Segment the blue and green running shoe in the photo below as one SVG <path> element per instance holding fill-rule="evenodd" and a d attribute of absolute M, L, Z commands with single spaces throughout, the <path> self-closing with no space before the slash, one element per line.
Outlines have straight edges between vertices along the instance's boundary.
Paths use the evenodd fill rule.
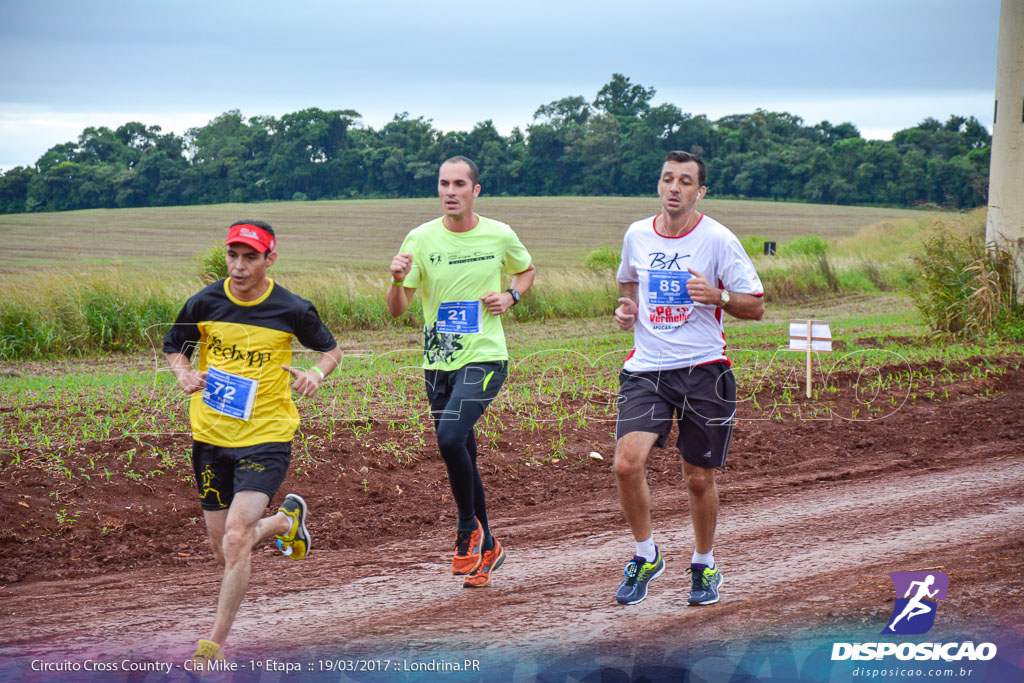
<path fill-rule="evenodd" d="M 616 595 L 616 601 L 621 604 L 630 605 L 636 604 L 644 600 L 647 594 L 647 586 L 650 581 L 661 575 L 665 568 L 665 563 L 660 550 L 656 546 L 656 559 L 652 562 L 648 562 L 644 557 L 636 556 L 625 566 L 624 572 L 626 577 L 619 586 Z"/>
<path fill-rule="evenodd" d="M 719 602 L 719 589 L 724 580 L 721 572 L 717 567 L 710 568 L 702 564 L 691 564 L 690 570 L 692 585 L 688 601 L 689 605 L 709 605 Z"/>

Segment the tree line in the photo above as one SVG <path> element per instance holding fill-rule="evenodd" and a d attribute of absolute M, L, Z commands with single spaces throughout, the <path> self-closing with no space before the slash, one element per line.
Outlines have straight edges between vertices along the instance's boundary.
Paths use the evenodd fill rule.
<path fill-rule="evenodd" d="M 885 141 L 863 139 L 852 123 L 806 125 L 798 115 L 760 110 L 713 120 L 683 112 L 674 104 L 651 105 L 655 91 L 616 73 L 592 101 L 574 95 L 538 107 L 531 124 L 502 136 L 488 119 L 470 131 L 440 132 L 429 119 L 400 114 L 378 129 L 361 125 L 358 111 L 311 108 L 281 116 L 244 116 L 234 109 L 181 136 L 133 121 L 116 128 L 89 127 L 74 141 L 53 146 L 32 166 L 11 168 L 0 177 L 0 213 L 268 201 L 432 196 L 436 191 L 436 173 L 439 162 L 458 153 L 473 158 L 479 164 L 484 192 L 494 195 L 649 195 L 655 190 L 656 172 L 669 149 L 696 152 L 708 162 L 710 193 L 719 196 L 828 203 L 969 208 L 986 203 L 991 136 L 974 117 L 951 116 L 943 123 L 931 117 Z"/>

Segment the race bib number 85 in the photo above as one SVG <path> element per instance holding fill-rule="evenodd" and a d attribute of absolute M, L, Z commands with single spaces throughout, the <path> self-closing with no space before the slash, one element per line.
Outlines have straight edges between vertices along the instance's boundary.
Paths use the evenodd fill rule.
<path fill-rule="evenodd" d="M 223 414 L 246 421 L 250 419 L 257 388 L 256 380 L 235 375 L 210 367 L 207 374 L 206 387 L 203 392 L 202 399 L 205 404 L 212 409 Z"/>
<path fill-rule="evenodd" d="M 441 303 L 438 310 L 437 319 L 437 330 L 442 333 L 469 334 L 477 334 L 481 332 L 482 301 L 477 300 L 469 301 L 451 301 Z"/>
<path fill-rule="evenodd" d="M 686 283 L 691 276 L 689 272 L 662 270 L 649 270 L 649 303 L 653 305 L 673 305 L 692 304 L 693 302 L 686 289 Z"/>

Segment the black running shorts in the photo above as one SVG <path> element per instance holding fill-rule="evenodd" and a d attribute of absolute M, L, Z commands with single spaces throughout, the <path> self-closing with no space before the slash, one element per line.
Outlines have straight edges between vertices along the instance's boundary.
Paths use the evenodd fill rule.
<path fill-rule="evenodd" d="M 694 466 L 709 468 L 721 467 L 725 464 L 735 418 L 736 396 L 735 379 L 729 365 L 723 361 L 690 367 L 657 372 L 620 372 L 620 391 L 617 402 L 619 411 L 616 427 L 616 440 L 632 432 L 658 433 L 657 447 L 664 446 L 674 419 L 679 425 L 678 447 L 684 460 Z"/>
<path fill-rule="evenodd" d="M 262 492 L 272 498 L 280 487 L 287 473 L 291 454 L 291 442 L 273 442 L 238 448 L 216 446 L 194 440 L 192 462 L 202 507 L 211 511 L 227 509 L 236 492 L 246 490 Z"/>
<path fill-rule="evenodd" d="M 467 432 L 471 431 L 475 422 L 486 408 L 496 397 L 508 374 L 508 361 L 490 361 L 486 362 L 469 363 L 461 368 L 451 371 L 428 369 L 424 371 L 427 396 L 435 421 L 460 420 L 464 412 L 470 412 L 472 419 L 464 419 L 463 431 Z M 477 404 L 476 408 L 465 410 L 470 404 Z"/>

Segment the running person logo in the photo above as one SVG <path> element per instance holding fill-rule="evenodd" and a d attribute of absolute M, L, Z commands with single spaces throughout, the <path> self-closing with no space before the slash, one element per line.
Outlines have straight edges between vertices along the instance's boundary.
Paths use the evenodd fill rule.
<path fill-rule="evenodd" d="M 945 642 L 920 642 L 916 639 L 909 642 L 834 642 L 831 655 L 831 661 L 881 661 L 891 657 L 902 662 L 913 662 L 927 668 L 926 662 L 991 661 L 999 652 L 996 644 L 989 642 L 977 643 L 973 640 Z M 919 635 L 928 632 L 934 625 L 938 602 L 946 598 L 949 585 L 949 576 L 939 571 L 895 572 L 890 574 L 896 593 L 893 610 L 881 635 Z M 867 674 L 896 675 L 893 670 L 885 669 L 873 672 L 869 669 Z M 960 669 L 964 678 L 971 673 L 971 669 Z M 853 676 L 863 675 L 864 670 L 854 669 Z M 928 669 L 930 675 L 940 675 L 941 671 Z M 917 676 L 924 675 L 923 670 Z"/>
<path fill-rule="evenodd" d="M 211 470 L 209 465 L 207 464 L 204 470 L 201 474 L 203 488 L 199 498 L 205 500 L 211 492 L 216 498 L 217 503 L 221 509 L 227 507 L 221 500 L 219 491 L 215 488 L 211 486 L 215 478 L 215 473 Z"/>
<path fill-rule="evenodd" d="M 880 634 L 919 635 L 927 632 L 933 627 L 937 608 L 937 602 L 946 598 L 950 578 L 942 572 L 931 572 L 895 572 L 890 574 L 897 597 L 888 624 Z"/>

